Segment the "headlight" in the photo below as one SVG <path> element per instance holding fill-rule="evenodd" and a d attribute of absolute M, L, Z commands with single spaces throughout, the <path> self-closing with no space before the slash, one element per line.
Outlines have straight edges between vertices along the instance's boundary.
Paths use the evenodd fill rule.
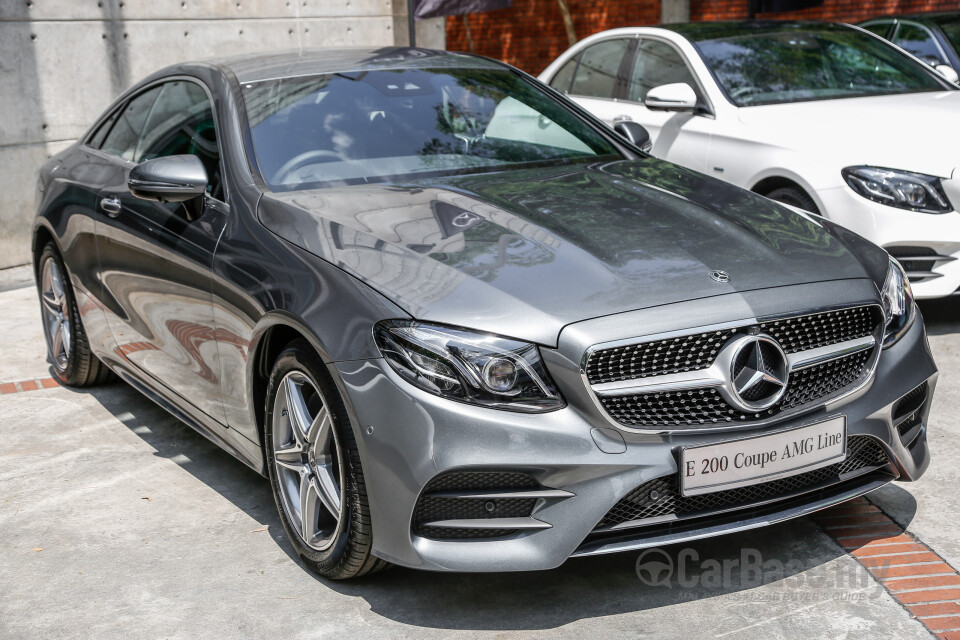
<path fill-rule="evenodd" d="M 938 177 L 898 170 L 862 166 L 845 168 L 840 172 L 849 186 L 860 195 L 870 200 L 898 208 L 925 213 L 944 213 L 952 210 Z"/>
<path fill-rule="evenodd" d="M 411 383 L 428 392 L 458 401 L 521 412 L 545 412 L 564 407 L 564 402 L 545 369 L 538 348 L 534 345 L 488 334 L 475 333 L 461 329 L 411 321 L 391 320 L 377 323 L 374 333 L 379 349 L 395 371 Z"/>
<path fill-rule="evenodd" d="M 901 266 L 895 259 L 891 259 L 882 292 L 883 305 L 886 324 L 883 343 L 884 348 L 891 346 L 901 338 L 911 326 L 915 315 L 915 308 L 913 295 L 907 278 Z"/>

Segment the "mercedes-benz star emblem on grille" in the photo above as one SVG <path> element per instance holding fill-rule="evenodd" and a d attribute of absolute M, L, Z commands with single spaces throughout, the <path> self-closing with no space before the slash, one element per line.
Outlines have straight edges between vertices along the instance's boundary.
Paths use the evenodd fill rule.
<path fill-rule="evenodd" d="M 733 349 L 730 374 L 731 388 L 730 400 L 742 410 L 752 412 L 769 408 L 781 399 L 786 389 L 788 377 L 788 368 L 786 355 L 778 343 L 772 338 L 762 335 L 744 337 L 730 345 Z"/>
<path fill-rule="evenodd" d="M 720 270 L 714 270 L 710 272 L 710 277 L 714 280 L 721 283 L 725 283 L 730 281 L 730 277 L 728 273 L 724 271 Z"/>

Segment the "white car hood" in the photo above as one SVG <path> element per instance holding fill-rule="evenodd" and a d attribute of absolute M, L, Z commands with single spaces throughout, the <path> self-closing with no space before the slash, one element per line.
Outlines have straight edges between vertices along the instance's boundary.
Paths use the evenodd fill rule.
<path fill-rule="evenodd" d="M 957 166 L 960 146 L 960 90 L 943 92 L 836 99 L 739 108 L 739 119 L 749 130 L 749 137 L 789 149 L 808 152 L 814 146 L 843 166 L 866 165 L 894 168 L 950 178 Z"/>

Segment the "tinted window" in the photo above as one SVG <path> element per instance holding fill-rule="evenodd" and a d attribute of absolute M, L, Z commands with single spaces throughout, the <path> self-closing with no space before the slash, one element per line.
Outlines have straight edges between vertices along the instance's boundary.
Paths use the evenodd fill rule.
<path fill-rule="evenodd" d="M 928 30 L 920 26 L 909 24 L 901 24 L 894 39 L 894 43 L 921 59 L 930 64 L 939 64 L 947 62 L 941 56 L 936 43 Z"/>
<path fill-rule="evenodd" d="M 874 23 L 859 25 L 864 29 L 884 38 L 887 38 L 892 22 L 876 22 Z"/>
<path fill-rule="evenodd" d="M 944 20 L 939 25 L 945 36 L 955 50 L 960 51 L 960 20 L 948 21 Z"/>
<path fill-rule="evenodd" d="M 580 96 L 608 98 L 613 98 L 617 92 L 618 80 L 618 71 L 631 41 L 627 39 L 615 39 L 601 42 L 590 46 L 581 53 L 579 66 L 576 72 L 570 93 Z"/>
<path fill-rule="evenodd" d="M 120 113 L 119 109 L 112 114 L 102 123 L 88 140 L 87 144 L 93 148 L 99 149 L 103 143 L 104 140 L 112 125 Z"/>
<path fill-rule="evenodd" d="M 568 93 L 570 88 L 572 79 L 578 63 L 579 55 L 574 57 L 564 64 L 555 75 L 549 85 L 562 93 Z"/>
<path fill-rule="evenodd" d="M 686 83 L 697 92 L 697 85 L 690 71 L 678 52 L 671 46 L 663 42 L 652 40 L 642 40 L 638 49 L 635 66 L 632 72 L 627 96 L 629 100 L 642 102 L 651 89 L 667 84 L 678 83 Z"/>
<path fill-rule="evenodd" d="M 611 143 L 585 122 L 530 83 L 508 71 L 497 69 L 411 69 L 371 71 L 269 80 L 245 85 L 244 94 L 257 164 L 264 179 L 273 190 L 287 190 L 317 186 L 388 180 L 403 176 L 466 173 L 501 169 L 531 163 L 560 164 L 618 155 Z"/>
<path fill-rule="evenodd" d="M 743 106 L 862 96 L 938 91 L 947 88 L 928 67 L 911 59 L 887 43 L 861 32 L 850 29 L 828 28 L 820 31 L 788 30 L 764 33 L 753 33 L 700 41 L 696 44 L 706 64 L 710 67 L 724 91 L 735 104 Z"/>
<path fill-rule="evenodd" d="M 106 152 L 132 161 L 135 155 L 138 141 L 152 106 L 160 91 L 160 87 L 154 87 L 132 99 L 123 110 L 106 137 L 101 148 Z"/>
<path fill-rule="evenodd" d="M 161 93 L 157 99 L 143 129 L 134 159 L 137 163 L 157 157 L 186 154 L 199 156 L 205 167 L 208 177 L 208 192 L 215 197 L 221 198 L 219 154 L 211 104 L 205 91 L 196 83 L 187 81 L 175 81 L 163 84 Z"/>

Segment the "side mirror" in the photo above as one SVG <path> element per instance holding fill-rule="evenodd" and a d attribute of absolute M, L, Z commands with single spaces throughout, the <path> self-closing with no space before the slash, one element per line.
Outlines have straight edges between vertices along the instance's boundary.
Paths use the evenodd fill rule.
<path fill-rule="evenodd" d="M 645 152 L 651 148 L 652 144 L 649 132 L 641 124 L 627 120 L 622 120 L 616 122 L 613 127 L 615 132 Z"/>
<path fill-rule="evenodd" d="M 208 177 L 205 169 L 199 158 L 193 155 L 175 155 L 148 160 L 131 169 L 127 183 L 131 193 L 140 199 L 163 202 L 185 202 L 203 196 L 208 184 Z"/>
<path fill-rule="evenodd" d="M 697 109 L 697 95 L 688 83 L 674 83 L 655 87 L 647 93 L 644 104 L 647 108 L 655 110 L 680 111 L 691 111 Z"/>
<path fill-rule="evenodd" d="M 943 64 L 939 64 L 934 67 L 936 71 L 949 81 L 956 84 L 960 81 L 960 75 L 949 65 Z"/>

